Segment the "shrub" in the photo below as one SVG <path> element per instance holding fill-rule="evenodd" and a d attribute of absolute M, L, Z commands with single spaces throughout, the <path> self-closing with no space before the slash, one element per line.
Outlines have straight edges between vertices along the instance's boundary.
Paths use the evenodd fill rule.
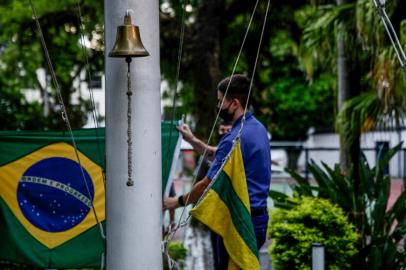
<path fill-rule="evenodd" d="M 353 269 L 366 269 L 375 270 L 382 269 L 389 270 L 406 269 L 406 254 L 405 250 L 406 228 L 406 190 L 403 190 L 393 205 L 388 208 L 391 182 L 390 176 L 384 173 L 391 159 L 401 148 L 402 143 L 385 153 L 383 158 L 373 168 L 369 165 L 364 155 L 360 155 L 359 180 L 359 189 L 354 188 L 354 173 L 351 169 L 347 174 L 343 174 L 338 163 L 332 168 L 323 163 L 321 167 L 313 162 L 308 163 L 308 167 L 314 178 L 316 185 L 312 184 L 309 180 L 302 177 L 292 170 L 287 170 L 297 183 L 293 190 L 297 196 L 304 196 L 324 198 L 341 207 L 354 225 L 360 237 L 356 247 L 359 251 L 353 262 Z M 270 191 L 269 195 L 277 207 L 286 208 L 292 207 L 288 195 L 275 191 Z"/>
<path fill-rule="evenodd" d="M 177 241 L 173 242 L 169 242 L 168 245 L 168 254 L 170 258 L 174 261 L 174 265 L 170 266 L 170 261 L 169 263 L 168 258 L 164 253 L 163 256 L 163 263 L 164 269 L 174 269 L 179 270 L 184 269 L 185 264 L 184 263 L 187 253 L 187 251 L 182 242 L 178 242 Z"/>
<path fill-rule="evenodd" d="M 187 251 L 184 246 L 183 243 L 179 242 L 170 242 L 168 248 L 168 252 L 172 259 L 176 261 L 183 260 L 186 258 Z"/>
<path fill-rule="evenodd" d="M 350 224 L 341 208 L 333 205 L 328 200 L 306 197 L 289 199 L 293 206 L 291 209 L 279 209 L 271 211 L 271 217 L 268 230 L 269 236 L 272 240 L 272 244 L 269 248 L 273 264 L 274 269 L 279 270 L 287 269 L 291 270 L 296 269 L 311 269 L 311 254 L 312 244 L 317 242 L 323 244 L 325 248 L 326 269 L 349 269 L 351 259 L 357 251 L 355 245 L 358 237 L 355 231 L 354 226 Z"/>

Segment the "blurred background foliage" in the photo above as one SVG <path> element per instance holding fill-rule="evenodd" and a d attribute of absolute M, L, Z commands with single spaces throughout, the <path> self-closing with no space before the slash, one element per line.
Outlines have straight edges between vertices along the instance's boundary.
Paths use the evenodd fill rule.
<path fill-rule="evenodd" d="M 266 5 L 266 1 L 260 1 L 236 71 L 253 77 L 255 90 L 253 94 L 251 109 L 266 125 L 275 140 L 305 140 L 310 127 L 320 130 L 333 130 L 338 108 L 336 36 L 339 23 L 354 25 L 353 32 L 345 34 L 344 38 L 351 49 L 346 57 L 357 59 L 358 81 L 350 83 L 356 85 L 360 93 L 369 93 L 382 104 L 379 110 L 367 109 L 372 129 L 376 123 L 385 123 L 383 115 L 394 116 L 393 109 L 403 113 L 405 80 L 371 0 L 353 0 L 338 6 L 334 0 L 310 1 L 272 1 L 256 74 L 252 72 Z M 175 90 L 178 47 L 181 25 L 186 24 L 179 80 L 177 118 L 188 112 L 198 135 L 207 136 L 215 116 L 215 91 L 217 83 L 221 78 L 231 74 L 255 1 L 217 0 L 200 1 L 160 0 L 161 47 L 161 67 L 163 80 L 168 82 L 162 97 L 172 100 Z M 29 5 L 17 0 L 2 0 L 0 7 L 0 49 L 0 102 L 2 129 L 64 129 L 54 91 L 46 65 Z M 78 87 L 74 82 L 86 65 L 81 43 L 82 33 L 87 40 L 85 50 L 89 59 L 91 74 L 103 71 L 103 5 L 93 0 L 80 2 L 82 19 L 79 20 L 78 2 L 71 0 L 53 2 L 36 0 L 35 4 L 66 104 L 74 127 L 78 128 L 84 125 L 87 112 L 92 109 L 86 99 L 72 105 L 71 97 Z M 406 41 L 405 2 L 398 0 L 392 0 L 387 2 L 387 9 L 396 30 L 402 41 Z M 38 80 L 37 68 L 45 68 L 51 96 L 48 101 L 27 102 L 23 94 L 24 89 L 37 89 L 44 95 L 44 88 Z M 44 102 L 49 102 L 50 112 L 46 116 L 43 112 Z M 165 119 L 171 118 L 171 110 L 167 108 L 163 111 Z"/>
<path fill-rule="evenodd" d="M 66 128 L 62 120 L 54 86 L 47 66 L 29 3 L 15 0 L 3 0 L 0 4 L 0 113 L 1 129 L 56 129 L 60 130 Z M 44 36 L 61 90 L 63 99 L 67 109 L 73 128 L 81 128 L 87 121 L 86 113 L 92 110 L 88 100 L 82 100 L 79 96 L 79 102 L 72 103 L 72 94 L 78 91 L 78 85 L 74 82 L 80 79 L 80 74 L 84 70 L 86 62 L 84 51 L 89 59 L 91 73 L 103 71 L 103 8 L 99 1 L 92 0 L 81 3 L 81 10 L 82 20 L 79 19 L 78 1 L 69 0 L 48 2 L 50 1 L 39 0 L 33 2 L 37 11 Z M 27 89 L 34 89 L 40 92 L 41 100 L 28 102 L 24 94 Z M 38 69 L 45 69 L 45 82 L 41 82 L 38 75 Z M 84 41 L 81 37 L 85 37 L 88 46 L 84 47 L 79 44 Z M 47 113 L 44 108 L 49 108 Z"/>

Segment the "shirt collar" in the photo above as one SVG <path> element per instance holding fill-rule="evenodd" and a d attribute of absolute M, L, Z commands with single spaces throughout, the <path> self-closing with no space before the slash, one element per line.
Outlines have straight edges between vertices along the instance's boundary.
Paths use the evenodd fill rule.
<path fill-rule="evenodd" d="M 232 128 L 233 128 L 240 125 L 242 120 L 243 115 L 241 115 L 236 121 L 233 125 Z M 245 115 L 246 120 L 247 120 L 252 117 L 252 112 L 247 112 L 245 113 L 246 117 Z"/>

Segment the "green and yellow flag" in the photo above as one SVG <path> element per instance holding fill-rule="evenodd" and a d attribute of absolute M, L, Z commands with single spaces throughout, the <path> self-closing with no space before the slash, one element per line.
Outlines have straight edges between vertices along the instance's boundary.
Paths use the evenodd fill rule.
<path fill-rule="evenodd" d="M 105 219 L 105 194 L 102 168 L 104 163 L 104 130 L 98 130 L 101 139 L 96 141 L 95 130 L 79 130 L 74 132 L 78 147 L 79 163 L 69 135 L 63 132 L 0 132 L 0 238 L 0 260 L 4 260 L 46 268 L 66 268 L 95 267 L 100 266 L 104 245 L 97 220 L 102 223 Z"/>
<path fill-rule="evenodd" d="M 105 215 L 105 186 L 103 176 L 103 172 L 105 153 L 105 133 L 104 129 L 86 129 L 73 131 L 78 150 L 79 164 L 69 133 L 45 131 L 38 132 L 0 131 L 0 261 L 8 261 L 30 265 L 43 268 L 73 268 L 96 267 L 101 266 L 105 243 L 101 235 L 99 221 L 104 227 Z M 173 166 L 173 154 L 179 141 L 179 135 L 174 126 L 164 122 L 162 126 L 162 146 L 166 154 L 162 157 L 170 160 L 163 169 L 163 191 L 166 186 L 168 177 Z M 169 128 L 173 129 L 170 141 L 168 132 Z"/>
<path fill-rule="evenodd" d="M 208 226 L 214 232 L 222 236 L 225 247 L 230 257 L 228 269 L 260 269 L 256 239 L 250 213 L 250 205 L 243 161 L 240 146 L 240 142 L 238 141 L 231 153 L 222 170 L 204 198 L 191 212 L 192 216 Z"/>

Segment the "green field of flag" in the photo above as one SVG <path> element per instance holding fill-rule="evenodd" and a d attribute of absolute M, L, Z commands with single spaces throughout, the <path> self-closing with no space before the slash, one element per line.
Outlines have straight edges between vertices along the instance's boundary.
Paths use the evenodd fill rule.
<path fill-rule="evenodd" d="M 72 146 L 69 132 L 37 131 L 0 131 L 0 261 L 7 261 L 44 268 L 69 268 L 100 267 L 105 247 L 105 242 L 101 235 L 100 223 L 104 227 L 105 217 L 105 179 L 104 175 L 105 153 L 105 129 L 85 129 L 73 131 L 78 150 L 77 154 Z M 167 189 L 169 176 L 173 170 L 173 160 L 174 152 L 179 151 L 180 142 L 178 133 L 173 125 L 163 122 L 162 127 L 162 194 Z"/>

